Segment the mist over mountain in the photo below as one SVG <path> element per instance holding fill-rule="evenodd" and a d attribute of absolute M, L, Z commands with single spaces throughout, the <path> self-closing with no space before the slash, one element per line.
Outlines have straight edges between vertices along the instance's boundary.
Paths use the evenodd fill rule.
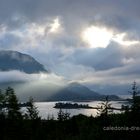
<path fill-rule="evenodd" d="M 32 57 L 29 55 L 21 53 L 16 51 L 11 51 L 11 50 L 9 51 L 0 51 L 0 71 L 6 71 L 17 70 L 22 71 L 29 74 L 33 73 L 46 72 L 48 71 L 46 70 L 45 70 L 44 66 L 38 62 Z"/>
<path fill-rule="evenodd" d="M 105 95 L 102 95 L 94 91 L 94 89 L 92 90 L 85 86 L 76 82 L 70 83 L 68 81 L 64 81 L 63 77 L 52 74 L 47 73 L 47 70 L 45 70 L 44 66 L 38 62 L 32 57 L 29 55 L 25 54 L 15 51 L 0 51 L 0 63 L 1 79 L 0 88 L 4 89 L 10 86 L 14 88 L 17 94 L 20 99 L 25 101 L 26 100 L 31 96 L 37 101 L 71 101 L 76 101 L 97 100 L 101 100 L 105 98 Z M 113 100 L 117 100 L 120 98 L 119 97 L 112 95 L 110 95 L 110 99 Z"/>
<path fill-rule="evenodd" d="M 55 84 L 45 80 L 46 81 L 41 81 L 23 82 L 14 82 L 4 83 L 0 83 L 0 88 L 5 89 L 9 86 L 14 88 L 16 93 L 18 97 L 21 101 L 27 101 L 29 97 L 33 97 L 35 101 L 86 101 L 101 100 L 106 99 L 104 98 L 108 95 L 105 95 L 98 93 L 93 90 L 91 90 L 85 86 L 81 84 L 77 83 L 73 83 L 60 85 L 61 84 Z M 109 99 L 112 100 L 120 100 L 120 98 L 118 96 L 114 95 L 109 95 Z"/>
<path fill-rule="evenodd" d="M 57 92 L 51 96 L 50 95 L 47 99 L 46 97 L 46 100 L 51 101 L 86 101 L 97 100 L 101 100 L 105 99 L 106 95 L 103 95 L 96 92 L 92 90 L 91 90 L 85 86 L 81 84 L 75 82 L 73 83 L 68 84 L 65 88 L 64 88 Z M 119 100 L 120 98 L 118 96 L 114 95 L 109 95 L 109 99 L 112 100 Z"/>

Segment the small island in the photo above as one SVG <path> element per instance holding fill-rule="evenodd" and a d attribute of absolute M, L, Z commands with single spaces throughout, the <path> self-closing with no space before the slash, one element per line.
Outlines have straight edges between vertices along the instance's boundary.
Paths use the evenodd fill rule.
<path fill-rule="evenodd" d="M 83 104 L 71 103 L 56 103 L 54 107 L 54 108 L 61 109 L 59 108 L 64 109 L 93 109 L 93 107 L 92 107 L 87 104 Z"/>

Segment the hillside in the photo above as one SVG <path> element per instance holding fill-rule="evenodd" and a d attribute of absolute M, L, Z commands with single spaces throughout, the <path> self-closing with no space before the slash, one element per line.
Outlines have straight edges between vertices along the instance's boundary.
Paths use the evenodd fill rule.
<path fill-rule="evenodd" d="M 50 101 L 86 101 L 97 100 L 101 100 L 105 99 L 106 96 L 104 95 L 102 95 L 96 92 L 91 90 L 85 86 L 78 83 L 72 83 L 68 85 L 66 85 L 68 86 L 64 88 L 57 92 L 51 96 L 50 96 L 45 100 Z M 120 98 L 118 96 L 114 95 L 110 95 L 109 98 L 111 100 L 120 100 Z"/>
<path fill-rule="evenodd" d="M 45 70 L 44 66 L 34 59 L 32 56 L 25 54 L 15 51 L 0 51 L 0 71 L 5 71 L 16 70 L 23 71 L 23 72 L 31 74 L 32 73 L 47 72 L 47 70 Z"/>

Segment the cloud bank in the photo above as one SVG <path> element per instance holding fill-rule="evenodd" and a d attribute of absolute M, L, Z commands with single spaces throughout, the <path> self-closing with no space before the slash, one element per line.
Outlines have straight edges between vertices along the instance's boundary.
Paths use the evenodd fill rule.
<path fill-rule="evenodd" d="M 135 80 L 140 83 L 139 77 L 140 63 L 140 21 L 139 15 L 140 11 L 139 4 L 140 6 L 140 0 L 135 0 L 131 1 L 125 0 L 124 1 L 120 0 L 115 1 L 109 0 L 82 0 L 78 1 L 58 0 L 29 0 L 0 0 L 0 50 L 15 50 L 32 55 L 35 58 L 49 70 L 58 75 L 65 78 L 67 82 L 74 81 L 80 82 L 90 87 L 94 87 L 95 90 L 98 90 L 99 85 L 105 88 L 114 86 L 118 87 L 124 85 L 130 85 Z M 90 48 L 89 44 L 85 42 L 81 38 L 82 31 L 94 26 L 100 28 L 104 28 L 112 33 L 112 37 L 106 47 L 102 48 L 98 47 Z M 17 81 L 19 80 L 24 81 L 36 80 L 42 78 L 41 74 L 35 75 L 29 75 L 15 71 L 10 72 L 0 73 L 1 81 L 9 81 L 9 79 Z M 55 75 L 51 75 L 49 79 L 45 80 L 51 81 Z M 59 82 L 57 80 L 62 78 L 55 77 L 53 81 Z M 93 38 L 93 44 L 95 39 Z"/>

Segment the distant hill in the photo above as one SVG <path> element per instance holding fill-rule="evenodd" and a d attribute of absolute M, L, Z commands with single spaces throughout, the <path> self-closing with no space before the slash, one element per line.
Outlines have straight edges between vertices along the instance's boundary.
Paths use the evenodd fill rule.
<path fill-rule="evenodd" d="M 15 51 L 0 51 L 0 71 L 5 71 L 16 70 L 23 71 L 23 72 L 31 74 L 32 73 L 47 72 L 44 67 L 43 65 L 38 62 L 32 57 L 29 55 L 25 54 Z"/>
<path fill-rule="evenodd" d="M 98 93 L 91 90 L 85 86 L 81 84 L 77 83 L 72 83 L 65 86 L 63 85 L 64 86 L 57 85 L 53 83 L 49 83 L 49 81 L 44 81 L 42 82 L 37 84 L 33 82 L 34 83 L 22 82 L 14 82 L 4 83 L 0 83 L 0 89 L 5 89 L 9 86 L 14 88 L 16 93 L 18 97 L 21 101 L 27 101 L 29 97 L 33 97 L 35 101 L 89 101 L 104 100 L 106 96 Z M 121 100 L 123 100 L 122 99 L 115 95 L 109 95 L 109 100 L 115 100 L 113 101 Z"/>
<path fill-rule="evenodd" d="M 78 83 L 71 83 L 65 86 L 60 87 L 62 86 L 55 85 L 52 83 L 49 84 L 49 83 L 42 81 L 43 82 L 37 84 L 33 82 L 32 83 L 20 82 L 11 82 L 11 81 L 4 83 L 0 83 L 0 88 L 4 88 L 8 86 L 15 88 L 19 97 L 21 97 L 21 99 L 25 99 L 28 97 L 32 96 L 37 101 L 84 101 L 97 100 L 101 100 L 105 99 L 105 95 L 102 95 L 92 90 L 91 90 L 85 86 Z M 0 51 L 0 71 L 4 71 L 17 70 L 22 71 L 29 74 L 43 72 L 47 72 L 42 64 L 41 64 L 32 57 L 29 55 L 25 54 L 15 51 Z M 108 97 L 112 100 L 117 100 L 121 99 L 117 96 L 115 95 L 111 95 Z"/>
<path fill-rule="evenodd" d="M 102 95 L 98 93 L 91 90 L 85 86 L 78 83 L 72 83 L 70 84 L 66 87 L 57 92 L 51 96 L 47 98 L 47 101 L 83 101 L 98 100 L 104 100 L 106 96 L 104 95 Z M 120 100 L 120 98 L 118 96 L 114 95 L 109 95 L 109 99 L 112 100 Z"/>

